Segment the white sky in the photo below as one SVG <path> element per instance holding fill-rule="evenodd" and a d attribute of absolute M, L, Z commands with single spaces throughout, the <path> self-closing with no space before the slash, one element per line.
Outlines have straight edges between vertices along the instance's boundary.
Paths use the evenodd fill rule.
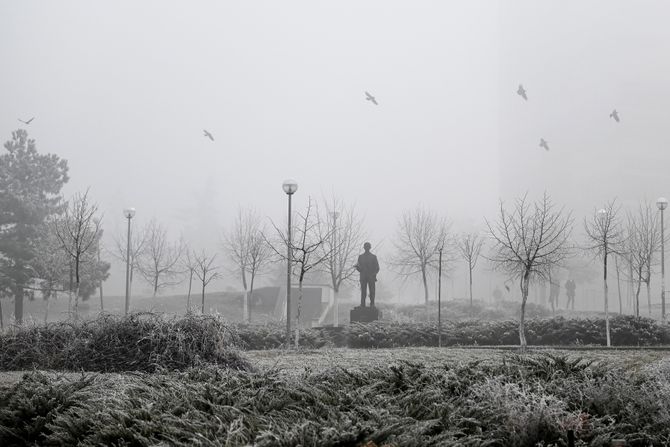
<path fill-rule="evenodd" d="M 493 216 L 499 197 L 508 200 L 524 191 L 547 192 L 575 211 L 576 218 L 616 196 L 626 203 L 669 193 L 663 167 L 668 161 L 667 109 L 670 104 L 670 3 L 663 1 L 469 1 L 182 1 L 26 1 L 0 3 L 0 140 L 7 141 L 22 119 L 37 117 L 28 128 L 40 151 L 53 152 L 69 161 L 71 179 L 66 194 L 88 188 L 104 212 L 107 237 L 123 229 L 122 208 L 135 205 L 139 223 L 155 217 L 196 245 L 219 249 L 218 232 L 230 222 L 237 206 L 254 207 L 277 222 L 283 222 L 286 202 L 280 183 L 291 176 L 299 182 L 295 208 L 303 207 L 309 195 L 319 198 L 332 192 L 363 210 L 372 241 L 386 241 L 380 257 L 388 257 L 397 216 L 420 203 L 451 219 L 459 231 L 482 225 L 484 215 Z M 122 269 L 114 267 L 108 291 L 121 293 L 123 281 Z M 528 103 L 515 94 L 519 82 L 528 90 Z M 365 89 L 377 96 L 378 108 L 363 99 Z M 617 125 L 607 116 L 616 107 L 623 121 Z M 550 143 L 550 153 L 537 147 L 541 136 Z M 202 136 L 203 127 L 214 134 L 215 143 Z"/>

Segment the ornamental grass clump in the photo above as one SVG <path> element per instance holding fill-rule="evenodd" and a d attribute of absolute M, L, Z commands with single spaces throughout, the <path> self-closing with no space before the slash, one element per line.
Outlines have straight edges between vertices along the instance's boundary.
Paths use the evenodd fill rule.
<path fill-rule="evenodd" d="M 127 371 L 154 371 L 158 369 L 179 370 L 205 363 L 211 363 L 242 370 L 250 370 L 250 365 L 234 348 L 239 343 L 236 335 L 217 318 L 208 316 L 189 316 L 177 319 L 166 319 L 154 314 L 144 313 L 126 317 L 104 316 L 91 321 L 53 323 L 46 326 L 37 326 L 22 328 L 0 335 L 0 370 L 21 370 L 34 368 L 48 370 L 75 370 L 110 372 Z"/>

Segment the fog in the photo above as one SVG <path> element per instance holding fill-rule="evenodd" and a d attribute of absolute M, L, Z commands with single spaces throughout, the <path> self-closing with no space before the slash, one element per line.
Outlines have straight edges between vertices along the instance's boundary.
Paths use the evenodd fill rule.
<path fill-rule="evenodd" d="M 667 26 L 670 5 L 663 1 L 387 1 L 361 2 L 266 1 L 244 2 L 135 2 L 37 1 L 5 2 L 0 5 L 0 53 L 3 63 L 0 86 L 0 134 L 4 143 L 18 127 L 26 127 L 41 152 L 52 152 L 69 161 L 70 177 L 65 196 L 88 188 L 104 214 L 105 241 L 124 231 L 123 207 L 135 206 L 139 225 L 154 217 L 195 246 L 220 251 L 219 237 L 238 207 L 254 207 L 277 224 L 283 224 L 287 199 L 280 186 L 285 178 L 295 178 L 300 186 L 293 200 L 297 210 L 304 208 L 308 200 L 336 195 L 365 214 L 366 227 L 385 271 L 398 216 L 420 204 L 450 219 L 453 231 L 483 230 L 484 217 L 494 217 L 500 198 L 507 203 L 527 191 L 532 197 L 547 191 L 558 203 L 575 211 L 575 237 L 580 237 L 582 216 L 616 196 L 624 206 L 633 207 L 641 200 L 669 194 L 664 169 L 668 161 L 667 107 L 670 103 L 670 30 Z M 123 293 L 123 267 L 114 262 L 106 293 Z M 527 89 L 528 101 L 516 94 L 519 83 Z M 365 99 L 365 90 L 377 97 L 378 107 Z M 615 108 L 622 118 L 619 124 L 608 116 Z M 230 277 L 216 285 L 239 287 Z M 539 147 L 540 137 L 548 140 L 549 152 Z M 463 283 L 463 271 L 455 271 L 454 282 Z M 36 117 L 27 127 L 16 120 Z M 203 128 L 212 133 L 214 142 L 203 135 Z"/>

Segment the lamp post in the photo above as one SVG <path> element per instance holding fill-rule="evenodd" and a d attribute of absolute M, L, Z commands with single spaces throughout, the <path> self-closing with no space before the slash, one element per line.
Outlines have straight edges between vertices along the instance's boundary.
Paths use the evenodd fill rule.
<path fill-rule="evenodd" d="M 332 257 L 331 273 L 339 273 L 334 270 L 338 268 L 337 247 L 336 242 L 337 244 L 337 218 L 339 217 L 339 213 L 337 211 L 333 211 L 331 214 L 333 221 L 333 227 L 332 244 L 333 250 L 331 255 Z M 339 326 L 339 306 L 338 297 L 339 291 L 334 289 L 333 317 L 333 324 L 334 328 Z M 337 279 L 335 276 L 333 278 L 335 283 Z"/>
<path fill-rule="evenodd" d="M 287 322 L 286 331 L 286 336 L 287 346 L 290 345 L 290 337 L 291 325 L 290 321 L 291 317 L 291 267 L 292 249 L 291 240 L 292 232 L 291 217 L 292 213 L 291 208 L 291 202 L 292 196 L 298 189 L 297 181 L 290 179 L 284 181 L 282 186 L 284 191 L 288 197 L 288 217 L 287 240 L 287 278 L 286 301 L 286 324 Z"/>
<path fill-rule="evenodd" d="M 661 287 L 661 294 L 662 316 L 662 321 L 665 322 L 666 315 L 665 300 L 665 285 L 664 262 L 664 215 L 663 211 L 667 208 L 668 204 L 668 200 L 663 197 L 657 198 L 656 204 L 660 211 L 661 217 L 661 272 L 662 276 Z"/>
<path fill-rule="evenodd" d="M 131 220 L 135 214 L 135 208 L 130 208 L 124 209 L 124 216 L 128 219 L 127 234 L 127 241 L 126 264 L 126 281 L 125 304 L 125 309 L 124 314 L 127 315 L 129 311 L 130 289 L 130 272 L 131 230 Z"/>
<path fill-rule="evenodd" d="M 442 257 L 443 247 L 439 247 L 439 256 L 438 279 L 438 347 L 441 347 L 441 287 L 442 265 Z"/>

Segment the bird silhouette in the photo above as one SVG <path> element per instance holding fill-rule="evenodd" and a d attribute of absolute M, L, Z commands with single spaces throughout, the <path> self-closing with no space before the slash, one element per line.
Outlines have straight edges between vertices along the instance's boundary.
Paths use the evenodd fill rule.
<path fill-rule="evenodd" d="M 211 141 L 214 141 L 214 139 L 211 133 L 206 130 L 202 130 L 204 131 L 204 136 L 208 137 Z"/>
<path fill-rule="evenodd" d="M 27 125 L 28 125 L 33 121 L 35 117 L 34 117 L 30 118 L 30 119 L 26 121 L 19 119 L 18 120 L 23 123 Z"/>
<path fill-rule="evenodd" d="M 620 122 L 620 119 L 618 113 L 616 109 L 615 108 L 609 116 L 615 120 L 616 122 Z"/>
<path fill-rule="evenodd" d="M 517 93 L 519 95 L 525 100 L 527 101 L 528 99 L 526 94 L 526 90 L 524 88 L 522 84 L 520 84 L 518 88 Z"/>
<path fill-rule="evenodd" d="M 542 138 L 541 137 L 539 146 L 545 148 L 546 151 L 549 151 L 549 147 L 547 141 Z"/>
<path fill-rule="evenodd" d="M 374 96 L 372 96 L 369 92 L 365 91 L 366 99 L 366 100 L 370 101 L 376 105 L 378 105 L 378 104 Z"/>

